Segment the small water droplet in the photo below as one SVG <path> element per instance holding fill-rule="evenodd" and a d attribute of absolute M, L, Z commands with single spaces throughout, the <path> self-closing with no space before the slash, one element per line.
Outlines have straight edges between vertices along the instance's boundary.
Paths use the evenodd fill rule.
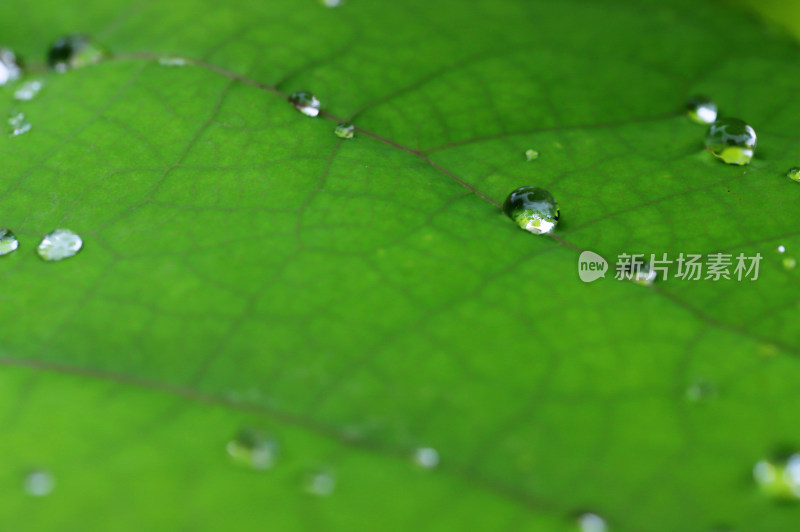
<path fill-rule="evenodd" d="M 800 167 L 791 167 L 787 172 L 786 176 L 792 180 L 796 182 L 800 182 Z"/>
<path fill-rule="evenodd" d="M 439 453 L 436 449 L 429 447 L 422 447 L 415 450 L 414 457 L 414 462 L 420 467 L 427 469 L 432 469 L 438 466 L 440 459 Z"/>
<path fill-rule="evenodd" d="M 78 68 L 95 64 L 110 56 L 109 52 L 106 48 L 85 35 L 74 34 L 61 37 L 52 44 L 48 52 L 48 65 L 54 70 L 62 73 L 72 68 Z"/>
<path fill-rule="evenodd" d="M 757 141 L 756 134 L 753 128 L 740 119 L 734 118 L 722 118 L 711 125 L 706 135 L 705 143 L 707 148 L 714 156 L 728 164 L 743 165 L 749 164 L 753 156 Z"/>
<path fill-rule="evenodd" d="M 650 264 L 646 262 L 637 262 L 629 265 L 622 274 L 622 277 L 636 284 L 643 286 L 649 286 L 654 283 L 658 276 L 658 272 L 652 268 Z"/>
<path fill-rule="evenodd" d="M 7 121 L 10 127 L 10 137 L 18 136 L 30 131 L 32 126 L 23 113 L 19 112 L 13 112 Z"/>
<path fill-rule="evenodd" d="M 184 66 L 188 64 L 188 62 L 185 58 L 172 56 L 163 56 L 165 57 L 160 57 L 158 61 L 160 65 L 164 66 L 173 67 L 179 67 Z"/>
<path fill-rule="evenodd" d="M 763 492 L 772 498 L 778 500 L 795 500 L 800 499 L 800 453 L 794 453 L 785 458 L 773 460 L 765 459 L 758 462 L 753 469 L 753 476 L 756 483 Z"/>
<path fill-rule="evenodd" d="M 503 206 L 503 212 L 523 229 L 535 234 L 544 234 L 552 232 L 558 222 L 560 213 L 557 202 L 549 192 L 541 188 L 530 186 L 525 186 L 512 191 L 506 199 Z"/>
<path fill-rule="evenodd" d="M 315 117 L 319 115 L 320 111 L 320 102 L 312 93 L 305 91 L 299 91 L 289 95 L 289 102 L 299 111 L 305 115 L 311 117 Z"/>
<path fill-rule="evenodd" d="M 24 490 L 28 495 L 36 497 L 43 497 L 49 495 L 53 490 L 55 485 L 55 481 L 53 477 L 49 472 L 41 470 L 35 470 L 27 474 L 24 479 Z"/>
<path fill-rule="evenodd" d="M 12 50 L 5 48 L 0 48 L 0 85 L 4 85 L 19 78 L 22 72 L 21 61 Z"/>
<path fill-rule="evenodd" d="M 56 229 L 43 238 L 37 249 L 37 253 L 43 260 L 50 261 L 58 261 L 75 256 L 81 250 L 83 243 L 81 237 L 75 233 L 67 229 Z"/>
<path fill-rule="evenodd" d="M 686 101 L 686 111 L 689 118 L 694 122 L 699 124 L 708 125 L 716 121 L 718 110 L 716 103 L 706 96 L 695 96 Z"/>
<path fill-rule="evenodd" d="M 0 228 L 0 256 L 9 254 L 18 249 L 19 244 L 18 240 L 14 234 L 9 230 L 4 228 Z"/>
<path fill-rule="evenodd" d="M 539 152 L 533 149 L 529 149 L 525 151 L 525 156 L 527 161 L 532 161 L 539 158 Z"/>
<path fill-rule="evenodd" d="M 581 532 L 606 532 L 608 529 L 606 521 L 601 517 L 594 513 L 585 513 L 578 517 L 578 522 Z"/>
<path fill-rule="evenodd" d="M 779 245 L 777 248 L 777 252 L 780 253 L 785 253 L 786 249 L 784 245 Z"/>
<path fill-rule="evenodd" d="M 348 123 L 341 123 L 336 126 L 334 131 L 335 135 L 340 138 L 345 139 L 350 139 L 354 137 L 355 129 L 355 125 Z"/>
<path fill-rule="evenodd" d="M 793 257 L 784 257 L 782 260 L 782 264 L 785 270 L 793 270 L 797 266 L 797 262 L 795 258 Z"/>
<path fill-rule="evenodd" d="M 43 83 L 38 80 L 32 80 L 24 83 L 22 85 L 14 94 L 14 99 L 21 101 L 29 101 L 33 99 L 39 92 L 43 88 Z"/>
<path fill-rule="evenodd" d="M 306 491 L 310 494 L 321 497 L 326 497 L 332 494 L 336 486 L 336 481 L 332 474 L 320 471 L 309 475 L 306 484 Z"/>
<path fill-rule="evenodd" d="M 334 8 L 339 6 L 342 5 L 342 4 L 344 0 L 322 0 L 323 5 L 330 8 Z"/>
<path fill-rule="evenodd" d="M 698 379 L 691 384 L 686 390 L 686 398 L 692 402 L 699 402 L 709 400 L 716 396 L 716 389 L 712 383 L 702 379 Z"/>
<path fill-rule="evenodd" d="M 226 449 L 229 455 L 237 462 L 243 465 L 259 470 L 265 470 L 270 468 L 274 463 L 277 455 L 278 447 L 277 442 L 265 433 L 256 429 L 248 428 L 240 431 L 235 438 L 228 442 Z"/>

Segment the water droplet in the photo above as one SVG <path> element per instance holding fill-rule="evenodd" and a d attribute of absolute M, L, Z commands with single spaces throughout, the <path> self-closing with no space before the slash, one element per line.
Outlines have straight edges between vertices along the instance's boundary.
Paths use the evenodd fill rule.
<path fill-rule="evenodd" d="M 716 121 L 718 110 L 717 105 L 709 98 L 705 96 L 695 96 L 686 101 L 686 111 L 689 118 L 694 122 L 699 124 L 708 125 L 713 123 Z"/>
<path fill-rule="evenodd" d="M 777 248 L 778 253 L 785 253 L 785 251 L 786 249 L 784 245 L 779 245 Z"/>
<path fill-rule="evenodd" d="M 530 186 L 525 186 L 517 189 L 510 193 L 504 203 L 503 208 L 504 213 L 522 228 L 534 234 L 544 234 L 552 232 L 557 224 L 560 215 L 558 204 L 549 192 L 541 188 Z"/>
<path fill-rule="evenodd" d="M 796 268 L 797 263 L 796 259 L 793 257 L 784 257 L 782 260 L 782 264 L 785 270 L 792 270 Z"/>
<path fill-rule="evenodd" d="M 714 156 L 728 164 L 744 165 L 749 164 L 753 156 L 757 141 L 756 134 L 753 128 L 740 119 L 734 118 L 723 118 L 713 123 L 707 132 L 705 143 L 707 148 Z"/>
<path fill-rule="evenodd" d="M 32 80 L 24 83 L 14 94 L 14 99 L 21 101 L 29 101 L 33 99 L 43 87 L 43 82 L 36 80 Z"/>
<path fill-rule="evenodd" d="M 10 136 L 18 136 L 30 131 L 32 126 L 27 120 L 24 113 L 18 112 L 12 112 L 12 113 L 8 120 L 8 123 L 10 127 Z"/>
<path fill-rule="evenodd" d="M 158 61 L 160 65 L 164 66 L 173 67 L 177 67 L 184 66 L 188 64 L 188 62 L 185 58 L 172 56 L 163 56 L 165 57 L 160 57 Z"/>
<path fill-rule="evenodd" d="M 420 467 L 427 469 L 432 469 L 438 466 L 440 459 L 439 453 L 436 449 L 429 447 L 422 447 L 417 449 L 414 454 L 414 462 Z"/>
<path fill-rule="evenodd" d="M 43 260 L 50 261 L 58 261 L 75 256 L 81 250 L 83 243 L 81 237 L 68 229 L 56 229 L 43 238 L 37 249 L 37 253 Z"/>
<path fill-rule="evenodd" d="M 322 0 L 323 5 L 330 8 L 338 7 L 338 6 L 342 5 L 343 1 L 344 0 Z"/>
<path fill-rule="evenodd" d="M 760 489 L 769 496 L 777 500 L 793 500 L 800 499 L 800 453 L 795 453 L 783 459 L 773 460 L 762 459 L 753 467 L 753 476 Z"/>
<path fill-rule="evenodd" d="M 18 240 L 14 234 L 9 230 L 4 228 L 0 228 L 0 256 L 9 254 L 18 249 L 19 244 Z"/>
<path fill-rule="evenodd" d="M 788 170 L 788 171 L 786 175 L 787 177 L 796 182 L 800 182 L 800 167 L 793 167 Z"/>
<path fill-rule="evenodd" d="M 19 78 L 22 71 L 20 60 L 12 50 L 5 48 L 0 48 L 0 85 L 4 85 Z"/>
<path fill-rule="evenodd" d="M 305 91 L 300 91 L 294 93 L 289 96 L 289 102 L 298 110 L 307 116 L 312 117 L 318 116 L 320 111 L 320 102 L 312 93 Z"/>
<path fill-rule="evenodd" d="M 578 517 L 578 522 L 581 532 L 606 532 L 608 529 L 606 521 L 598 515 L 593 513 L 585 513 Z"/>
<path fill-rule="evenodd" d="M 686 398 L 692 402 L 699 402 L 711 399 L 716 396 L 716 389 L 713 384 L 705 380 L 699 379 L 690 384 L 690 385 L 686 390 Z"/>
<path fill-rule="evenodd" d="M 48 495 L 53 491 L 55 484 L 54 478 L 49 472 L 41 470 L 36 470 L 27 474 L 24 479 L 24 490 L 28 495 L 36 497 L 43 497 Z"/>
<path fill-rule="evenodd" d="M 341 123 L 336 126 L 334 131 L 336 136 L 343 139 L 350 139 L 354 137 L 355 129 L 354 125 L 347 123 Z"/>
<path fill-rule="evenodd" d="M 51 46 L 48 52 L 48 66 L 58 72 L 64 72 L 72 68 L 78 68 L 95 64 L 110 56 L 109 51 L 103 46 L 95 42 L 87 36 L 83 35 L 67 35 L 56 40 Z"/>
<path fill-rule="evenodd" d="M 646 262 L 637 262 L 629 265 L 622 274 L 623 278 L 643 286 L 651 286 L 658 277 L 658 272 L 652 268 L 650 264 Z"/>
<path fill-rule="evenodd" d="M 533 149 L 529 149 L 525 151 L 525 156 L 527 161 L 532 161 L 539 158 L 539 152 Z"/>
<path fill-rule="evenodd" d="M 269 469 L 273 465 L 277 455 L 278 446 L 276 441 L 263 432 L 252 428 L 247 428 L 239 432 L 236 437 L 227 444 L 226 449 L 228 453 L 236 462 L 254 469 L 263 470 Z"/>
<path fill-rule="evenodd" d="M 310 475 L 309 474 L 306 484 L 306 491 L 311 494 L 316 496 L 325 497 L 333 493 L 336 486 L 336 481 L 332 474 L 325 472 L 316 472 Z"/>

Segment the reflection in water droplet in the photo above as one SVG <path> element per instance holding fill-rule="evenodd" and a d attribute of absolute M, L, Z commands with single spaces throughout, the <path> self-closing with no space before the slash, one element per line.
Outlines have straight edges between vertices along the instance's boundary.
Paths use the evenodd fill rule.
<path fill-rule="evenodd" d="M 48 65 L 54 70 L 62 73 L 72 68 L 78 68 L 95 64 L 110 56 L 109 51 L 103 46 L 95 42 L 87 36 L 83 35 L 67 35 L 56 40 L 51 46 L 48 52 Z"/>
<path fill-rule="evenodd" d="M 312 93 L 305 91 L 299 91 L 289 95 L 289 102 L 299 111 L 309 117 L 315 117 L 319 115 L 320 109 L 320 102 Z"/>
<path fill-rule="evenodd" d="M 522 228 L 534 234 L 544 234 L 552 232 L 558 222 L 560 214 L 558 204 L 549 192 L 541 188 L 530 186 L 525 186 L 512 191 L 504 202 L 503 209 L 504 213 Z"/>
<path fill-rule="evenodd" d="M 24 83 L 14 94 L 14 99 L 22 101 L 29 101 L 33 99 L 43 87 L 43 82 L 36 80 L 32 80 Z"/>
<path fill-rule="evenodd" d="M 796 182 L 800 182 L 800 167 L 793 167 L 788 170 L 787 174 L 787 177 Z"/>
<path fill-rule="evenodd" d="M 597 514 L 591 513 L 584 513 L 578 518 L 578 522 L 581 532 L 606 532 L 608 528 L 605 520 Z"/>
<path fill-rule="evenodd" d="M 716 396 L 716 390 L 713 384 L 705 380 L 700 379 L 693 382 L 686 390 L 686 398 L 692 402 L 701 402 L 712 398 Z"/>
<path fill-rule="evenodd" d="M 800 499 L 800 453 L 795 453 L 784 459 L 774 460 L 761 460 L 753 467 L 753 476 L 760 489 L 771 498 L 778 500 L 795 500 Z"/>
<path fill-rule="evenodd" d="M 343 139 L 350 139 L 354 137 L 355 128 L 353 124 L 345 123 L 341 123 L 336 126 L 334 131 L 336 136 Z"/>
<path fill-rule="evenodd" d="M 48 471 L 38 470 L 27 474 L 24 480 L 24 490 L 28 495 L 36 497 L 43 497 L 48 495 L 53 491 L 55 484 L 54 478 Z"/>
<path fill-rule="evenodd" d="M 757 141 L 756 134 L 753 128 L 740 119 L 732 118 L 724 118 L 712 123 L 706 135 L 706 147 L 714 156 L 728 164 L 744 165 L 749 164 L 753 156 Z"/>
<path fill-rule="evenodd" d="M 4 228 L 0 228 L 0 256 L 9 254 L 18 249 L 19 244 L 18 240 L 14 234 L 9 230 Z"/>
<path fill-rule="evenodd" d="M 692 121 L 696 123 L 706 125 L 711 124 L 716 121 L 718 109 L 716 104 L 709 98 L 705 96 L 696 96 L 687 100 L 686 107 L 687 114 Z"/>
<path fill-rule="evenodd" d="M 785 270 L 792 270 L 796 268 L 797 263 L 796 259 L 793 257 L 784 257 L 782 260 L 782 264 Z"/>
<path fill-rule="evenodd" d="M 538 151 L 532 149 L 528 149 L 527 151 L 526 149 L 525 156 L 527 161 L 532 161 L 536 159 L 538 159 L 539 155 Z"/>
<path fill-rule="evenodd" d="M 23 113 L 12 112 L 12 113 L 8 120 L 8 123 L 10 127 L 10 136 L 18 136 L 30 131 L 32 126 Z"/>
<path fill-rule="evenodd" d="M 278 446 L 276 441 L 263 432 L 252 428 L 248 428 L 240 431 L 234 439 L 228 442 L 226 449 L 229 455 L 237 462 L 243 465 L 259 470 L 269 469 L 273 465 L 277 455 Z"/>
<path fill-rule="evenodd" d="M 414 456 L 414 462 L 419 466 L 426 469 L 432 469 L 438 466 L 440 459 L 439 453 L 436 449 L 429 447 L 423 447 L 416 449 Z"/>
<path fill-rule="evenodd" d="M 19 78 L 21 74 L 21 62 L 14 52 L 12 50 L 4 48 L 0 48 L 0 85 L 4 85 Z"/>
<path fill-rule="evenodd" d="M 75 256 L 81 250 L 83 243 L 81 237 L 75 233 L 67 229 L 56 229 L 44 237 L 37 249 L 37 253 L 43 260 L 50 261 L 58 261 Z"/>
<path fill-rule="evenodd" d="M 330 473 L 324 472 L 316 472 L 308 476 L 306 487 L 306 491 L 311 494 L 316 496 L 325 497 L 333 493 L 336 485 L 335 478 Z"/>

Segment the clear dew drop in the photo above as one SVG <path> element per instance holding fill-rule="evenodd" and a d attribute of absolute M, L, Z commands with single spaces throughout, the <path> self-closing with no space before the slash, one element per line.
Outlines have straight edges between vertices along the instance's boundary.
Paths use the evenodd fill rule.
<path fill-rule="evenodd" d="M 47 61 L 50 68 L 58 72 L 65 72 L 70 69 L 83 67 L 95 64 L 110 56 L 109 51 L 102 45 L 94 41 L 89 37 L 85 35 L 74 34 L 64 36 L 56 40 L 51 46 L 48 52 Z"/>
<path fill-rule="evenodd" d="M 753 476 L 756 483 L 763 493 L 776 500 L 800 500 L 800 453 L 794 453 L 784 459 L 776 460 L 765 459 L 758 462 L 753 469 Z"/>
<path fill-rule="evenodd" d="M 5 228 L 0 228 L 0 256 L 7 255 L 13 252 L 18 249 L 19 245 L 18 239 L 16 237 L 13 232 Z"/>
<path fill-rule="evenodd" d="M 248 428 L 242 430 L 227 444 L 226 449 L 229 455 L 239 464 L 258 470 L 266 470 L 273 466 L 277 456 L 278 448 L 277 442 L 265 433 L 256 429 Z"/>
<path fill-rule="evenodd" d="M 289 102 L 299 111 L 305 115 L 311 117 L 317 117 L 320 112 L 320 102 L 312 93 L 305 91 L 299 91 L 289 95 Z"/>
<path fill-rule="evenodd" d="M 320 497 L 326 497 L 332 494 L 336 486 L 336 481 L 334 477 L 330 472 L 319 471 L 308 475 L 306 482 L 306 490 L 309 494 Z"/>
<path fill-rule="evenodd" d="M 782 260 L 782 264 L 785 270 L 793 270 L 796 268 L 797 264 L 797 260 L 793 257 L 784 257 Z"/>
<path fill-rule="evenodd" d="M 551 233 L 557 225 L 560 213 L 557 202 L 549 192 L 541 188 L 530 186 L 525 186 L 512 191 L 506 199 L 503 206 L 503 212 L 523 229 L 535 234 L 544 234 Z"/>
<path fill-rule="evenodd" d="M 160 65 L 170 67 L 180 67 L 185 66 L 189 63 L 185 58 L 172 56 L 163 56 L 165 57 L 160 57 L 158 61 Z"/>
<path fill-rule="evenodd" d="M 31 130 L 32 126 L 25 116 L 23 112 L 12 112 L 12 113 L 8 120 L 10 131 L 9 135 L 12 137 L 21 135 Z"/>
<path fill-rule="evenodd" d="M 355 131 L 355 125 L 348 123 L 341 123 L 336 126 L 334 131 L 335 135 L 340 138 L 345 139 L 353 139 Z"/>
<path fill-rule="evenodd" d="M 49 495 L 53 490 L 55 486 L 55 481 L 53 476 L 49 472 L 41 470 L 35 470 L 26 475 L 23 482 L 24 491 L 29 495 L 35 497 L 43 497 Z"/>
<path fill-rule="evenodd" d="M 75 256 L 82 248 L 83 242 L 80 236 L 68 229 L 56 229 L 44 237 L 37 248 L 37 253 L 44 261 L 58 261 Z"/>
<path fill-rule="evenodd" d="M 706 96 L 695 96 L 686 101 L 686 108 L 687 116 L 694 122 L 699 124 L 708 125 L 713 123 L 717 120 L 718 109 L 716 103 Z"/>
<path fill-rule="evenodd" d="M 43 86 L 43 82 L 38 80 L 31 80 L 24 83 L 14 92 L 14 98 L 19 101 L 30 101 L 40 92 Z"/>
<path fill-rule="evenodd" d="M 21 61 L 12 50 L 5 48 L 0 48 L 0 85 L 4 85 L 19 78 L 22 72 Z"/>
<path fill-rule="evenodd" d="M 439 465 L 440 459 L 439 453 L 436 449 L 429 447 L 420 447 L 415 450 L 414 455 L 414 463 L 418 466 L 425 469 L 431 469 L 435 468 Z"/>
<path fill-rule="evenodd" d="M 786 249 L 784 245 L 778 245 L 777 248 L 776 247 L 778 253 L 785 253 Z"/>
<path fill-rule="evenodd" d="M 581 532 L 607 532 L 608 528 L 606 521 L 601 517 L 594 513 L 585 513 L 578 517 L 578 524 Z"/>
<path fill-rule="evenodd" d="M 800 183 L 800 167 L 791 167 L 787 172 L 786 176 L 790 179 L 796 182 Z"/>
<path fill-rule="evenodd" d="M 633 263 L 623 272 L 622 277 L 636 284 L 643 286 L 649 286 L 654 283 L 658 276 L 658 272 L 648 263 Z"/>
<path fill-rule="evenodd" d="M 527 161 L 532 161 L 538 159 L 539 155 L 539 152 L 533 149 L 529 149 L 525 151 L 525 156 Z"/>
<path fill-rule="evenodd" d="M 344 0 L 321 0 L 322 4 L 326 7 L 331 8 L 340 7 L 338 6 L 342 5 Z"/>
<path fill-rule="evenodd" d="M 734 118 L 724 118 L 714 122 L 710 127 L 706 135 L 705 143 L 708 150 L 717 158 L 728 164 L 741 165 L 749 164 L 753 156 L 757 142 L 756 134 L 753 128 L 740 119 Z"/>

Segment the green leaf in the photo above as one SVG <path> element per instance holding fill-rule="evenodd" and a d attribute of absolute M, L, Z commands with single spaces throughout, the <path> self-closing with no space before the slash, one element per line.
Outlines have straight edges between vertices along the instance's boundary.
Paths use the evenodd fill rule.
<path fill-rule="evenodd" d="M 1 88 L 2 106 L 25 114 L 33 129 L 16 137 L 1 136 L 0 225 L 16 232 L 21 249 L 0 259 L 2 323 L 0 388 L 4 389 L 0 519 L 8 530 L 455 529 L 576 531 L 578 513 L 589 510 L 607 518 L 611 532 L 702 532 L 721 525 L 738 531 L 794 531 L 800 505 L 774 503 L 752 481 L 753 464 L 781 449 L 800 449 L 800 347 L 798 271 L 784 268 L 783 257 L 800 255 L 798 186 L 783 175 L 800 161 L 796 116 L 800 116 L 798 46 L 738 12 L 697 1 L 658 2 L 353 0 L 331 9 L 313 0 L 128 2 L 91 0 L 79 3 L 10 0 L 1 6 L 4 42 L 27 58 L 44 87 L 32 102 L 14 101 L 15 85 Z M 719 253 L 763 255 L 758 281 L 662 281 L 646 287 L 613 279 L 613 262 L 620 253 Z M 683 101 L 699 92 L 713 96 L 723 115 L 746 119 L 760 136 L 755 160 L 747 167 L 722 165 L 703 149 L 704 130 L 682 114 Z M 561 217 L 555 238 L 527 234 L 502 215 L 499 206 L 510 191 L 525 184 L 544 187 L 560 202 Z M 114 59 L 57 75 L 41 69 L 49 41 L 80 30 L 110 47 Z M 242 467 L 225 454 L 226 444 L 245 426 L 270 433 L 281 446 L 274 468 L 262 472 Z M 79 256 L 47 264 L 34 253 L 40 237 L 57 227 L 71 228 L 85 239 Z M 580 250 L 592 250 L 612 262 L 607 278 L 585 285 L 576 276 Z M 289 106 L 285 96 L 300 89 L 317 95 L 326 113 L 311 120 Z M 27 471 L 48 470 L 56 481 L 52 495 L 34 499 L 22 489 Z M 330 471 L 337 485 L 327 498 L 307 494 L 308 475 Z M 428 471 L 412 463 L 417 447 L 435 447 L 442 464 Z M 354 139 L 339 139 L 333 130 L 343 120 L 357 125 Z M 163 66 L 159 57 L 188 58 L 189 66 Z M 698 401 L 686 397 L 698 385 L 715 391 Z"/>

